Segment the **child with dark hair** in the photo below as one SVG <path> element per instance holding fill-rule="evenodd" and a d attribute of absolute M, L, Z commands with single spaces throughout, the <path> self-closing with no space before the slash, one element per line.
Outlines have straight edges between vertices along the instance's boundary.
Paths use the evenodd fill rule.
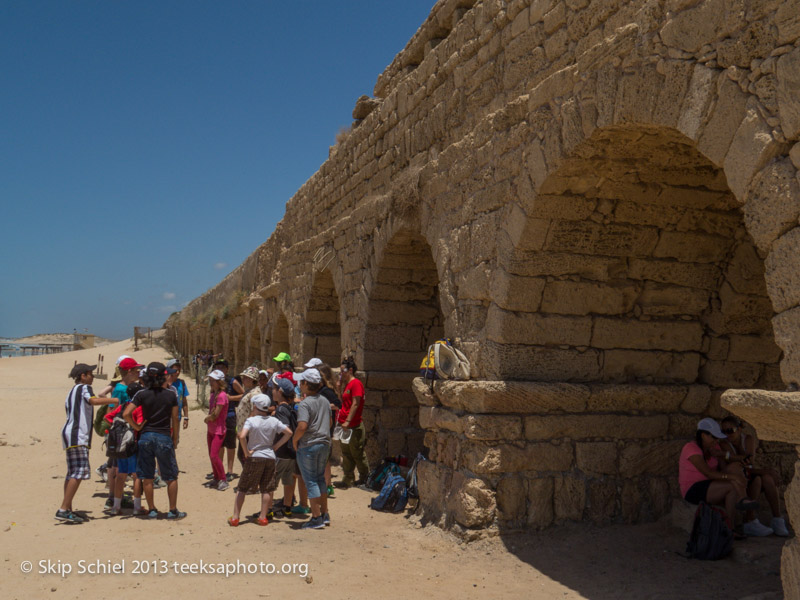
<path fill-rule="evenodd" d="M 75 384 L 65 400 L 66 422 L 61 432 L 62 446 L 66 452 L 67 468 L 62 503 L 55 515 L 55 519 L 70 523 L 82 523 L 88 519 L 73 512 L 72 502 L 82 480 L 90 478 L 89 452 L 93 429 L 94 406 L 114 403 L 114 398 L 100 398 L 94 395 L 91 385 L 94 379 L 93 370 L 97 367 L 79 363 L 74 366 L 69 375 Z"/>
<path fill-rule="evenodd" d="M 175 455 L 175 448 L 178 444 L 179 418 L 176 393 L 164 387 L 166 381 L 167 369 L 162 363 L 154 362 L 148 365 L 141 379 L 146 389 L 140 390 L 126 406 L 124 413 L 125 420 L 140 434 L 138 448 L 137 475 L 142 480 L 149 511 L 148 518 L 158 518 L 159 513 L 155 506 L 153 481 L 155 476 L 155 467 L 157 460 L 160 477 L 167 482 L 169 509 L 166 519 L 183 519 L 187 514 L 177 509 L 178 481 L 178 467 Z M 142 407 L 143 423 L 135 423 L 131 415 L 136 407 Z"/>
<path fill-rule="evenodd" d="M 365 481 L 369 473 L 369 469 L 365 452 L 365 428 L 362 421 L 362 415 L 365 399 L 364 385 L 355 376 L 357 366 L 353 357 L 349 356 L 343 359 L 340 368 L 340 385 L 344 386 L 341 396 L 341 408 L 338 413 L 337 421 L 344 431 L 352 430 L 348 444 L 342 444 L 342 456 L 343 480 L 336 486 L 345 489 L 355 484 Z M 355 481 L 355 471 L 357 467 L 359 475 L 359 480 Z"/>

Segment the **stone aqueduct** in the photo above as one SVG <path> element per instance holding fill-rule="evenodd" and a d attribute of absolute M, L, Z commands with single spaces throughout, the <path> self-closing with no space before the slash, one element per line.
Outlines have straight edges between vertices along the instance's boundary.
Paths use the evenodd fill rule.
<path fill-rule="evenodd" d="M 373 98 L 358 99 L 353 130 L 287 204 L 286 215 L 270 238 L 228 277 L 167 322 L 172 341 L 183 356 L 205 347 L 221 351 L 240 368 L 285 350 L 302 359 L 319 356 L 335 365 L 344 353 L 354 353 L 366 383 L 370 456 L 428 450 L 420 484 L 425 518 L 461 531 L 538 527 L 565 520 L 634 521 L 658 518 L 677 496 L 676 455 L 702 415 L 721 417 L 730 409 L 749 419 L 764 440 L 763 459 L 779 467 L 787 482 L 795 472 L 800 426 L 792 394 L 770 393 L 800 379 L 800 3 L 796 0 L 482 0 L 440 0 L 406 47 L 377 80 Z M 413 379 L 425 347 L 440 335 L 450 336 L 472 361 L 472 380 L 428 385 Z M 796 542 L 784 549 L 784 578 L 800 579 Z M 800 523 L 800 492 L 786 496 L 791 519 Z"/>

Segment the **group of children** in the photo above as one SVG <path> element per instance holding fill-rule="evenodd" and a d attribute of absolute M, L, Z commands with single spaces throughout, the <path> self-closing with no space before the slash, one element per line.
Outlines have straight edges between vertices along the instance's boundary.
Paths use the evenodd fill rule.
<path fill-rule="evenodd" d="M 296 372 L 289 353 L 282 352 L 274 358 L 278 368 L 266 370 L 248 367 L 237 377 L 227 376 L 228 364 L 223 358 L 215 361 L 207 377 L 211 391 L 207 423 L 207 440 L 212 471 L 207 477 L 209 486 L 221 491 L 228 488 L 233 475 L 234 453 L 243 467 L 229 524 L 238 527 L 245 497 L 249 494 L 261 494 L 261 508 L 251 519 L 263 527 L 274 514 L 310 514 L 303 528 L 319 529 L 331 524 L 326 498 L 334 493 L 330 475 L 331 437 L 336 423 L 357 442 L 349 444 L 344 462 L 343 488 L 354 483 L 356 467 L 362 481 L 368 474 L 361 414 L 364 404 L 364 388 L 355 376 L 356 366 L 352 358 L 345 359 L 336 374 L 318 358 L 310 359 L 302 372 Z M 62 504 L 55 516 L 60 521 L 79 524 L 88 520 L 87 514 L 74 511 L 72 502 L 82 480 L 91 477 L 88 454 L 92 439 L 95 406 L 100 406 L 106 426 L 121 418 L 137 433 L 137 453 L 125 458 L 109 458 L 106 468 L 109 495 L 105 508 L 110 515 L 118 515 L 127 507 L 136 515 L 158 518 L 161 514 L 155 506 L 154 489 L 160 480 L 166 484 L 169 503 L 166 519 L 183 519 L 187 514 L 177 509 L 178 473 L 176 454 L 181 430 L 189 427 L 188 389 L 180 376 L 181 364 L 176 360 L 143 366 L 129 356 L 121 356 L 112 383 L 96 395 L 92 388 L 95 365 L 76 364 L 69 375 L 75 383 L 65 402 L 67 419 L 62 431 L 62 442 L 68 459 Z M 123 494 L 128 477 L 133 477 L 133 500 L 127 505 Z M 273 491 L 282 484 L 284 496 L 273 507 Z M 222 462 L 227 449 L 227 472 Z M 301 501 L 295 505 L 295 488 Z M 142 492 L 148 507 L 142 508 Z"/>
<path fill-rule="evenodd" d="M 138 440 L 135 454 L 121 458 L 110 458 L 105 465 L 109 495 L 105 508 L 112 516 L 122 514 L 124 486 L 129 475 L 134 479 L 133 514 L 156 518 L 161 515 L 153 502 L 157 463 L 160 479 L 166 483 L 169 505 L 166 519 L 183 519 L 187 514 L 177 509 L 178 469 L 175 451 L 179 443 L 181 414 L 184 410 L 183 428 L 188 427 L 188 390 L 184 382 L 179 379 L 180 363 L 174 359 L 166 365 L 155 361 L 145 366 L 128 356 L 121 356 L 117 361 L 115 376 L 110 385 L 96 395 L 92 388 L 96 365 L 76 364 L 69 374 L 75 384 L 66 399 L 65 406 L 67 419 L 62 431 L 62 445 L 66 452 L 67 468 L 62 503 L 55 516 L 57 520 L 77 524 L 89 520 L 85 513 L 76 512 L 73 508 L 73 500 L 82 480 L 90 478 L 89 452 L 95 427 L 94 406 L 111 409 L 103 415 L 98 414 L 101 430 L 105 421 L 109 426 L 115 418 L 122 418 L 136 433 Z M 147 502 L 147 510 L 140 505 L 143 491 Z"/>
<path fill-rule="evenodd" d="M 305 363 L 303 372 L 296 372 L 290 354 L 282 352 L 274 358 L 278 369 L 259 370 L 252 366 L 245 369 L 238 378 L 227 376 L 227 362 L 217 359 L 207 377 L 211 391 L 207 424 L 207 442 L 212 471 L 207 477 L 211 488 L 226 490 L 233 476 L 231 458 L 226 473 L 222 463 L 222 452 L 233 430 L 242 468 L 232 515 L 227 522 L 232 526 L 239 526 L 244 498 L 249 494 L 261 493 L 261 510 L 251 517 L 260 525 L 267 525 L 270 515 L 311 514 L 303 528 L 319 529 L 331 524 L 326 500 L 333 492 L 330 473 L 331 437 L 336 421 L 343 428 L 360 427 L 364 400 L 363 386 L 355 378 L 356 365 L 352 358 L 344 359 L 336 378 L 332 369 L 317 357 Z M 358 459 L 345 465 L 345 480 L 353 481 L 356 464 L 362 479 L 366 477 L 368 469 L 362 443 Z M 273 506 L 273 493 L 280 483 L 283 487 L 283 498 Z M 346 386 L 341 401 L 337 390 L 342 382 Z M 300 504 L 293 506 L 296 487 L 300 497 Z"/>

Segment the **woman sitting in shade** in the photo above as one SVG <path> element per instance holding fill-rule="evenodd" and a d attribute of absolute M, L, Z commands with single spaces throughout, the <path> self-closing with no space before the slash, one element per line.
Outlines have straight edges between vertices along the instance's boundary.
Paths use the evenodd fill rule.
<path fill-rule="evenodd" d="M 757 518 L 754 512 L 748 512 L 743 528 L 745 535 L 751 536 L 765 536 L 774 533 L 779 536 L 785 537 L 789 535 L 785 521 L 781 516 L 779 502 L 778 486 L 781 478 L 773 468 L 759 468 L 753 465 L 752 460 L 755 454 L 758 443 L 754 435 L 744 432 L 742 428 L 742 422 L 732 415 L 722 420 L 721 427 L 722 432 L 727 436 L 727 441 L 721 442 L 721 447 L 725 454 L 725 459 L 729 466 L 728 471 L 734 471 L 738 470 L 743 473 L 747 483 L 747 491 L 750 498 L 756 500 L 763 491 L 770 506 L 773 516 L 770 527 L 763 525 Z"/>
<path fill-rule="evenodd" d="M 742 473 L 724 473 L 724 453 L 717 442 L 726 438 L 718 423 L 713 418 L 704 418 L 698 423 L 695 440 L 687 443 L 682 449 L 679 461 L 679 485 L 684 499 L 693 504 L 704 502 L 710 504 L 724 505 L 727 515 L 726 521 L 729 527 L 733 529 L 731 517 L 735 510 L 745 511 L 758 509 L 759 504 L 746 498 L 746 482 Z"/>

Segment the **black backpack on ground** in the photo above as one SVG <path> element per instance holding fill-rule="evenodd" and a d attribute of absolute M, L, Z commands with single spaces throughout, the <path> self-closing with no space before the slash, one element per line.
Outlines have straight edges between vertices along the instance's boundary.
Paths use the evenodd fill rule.
<path fill-rule="evenodd" d="M 733 533 L 726 523 L 725 512 L 720 508 L 701 502 L 696 512 L 693 528 L 687 546 L 687 553 L 689 557 L 704 560 L 716 560 L 726 557 L 731 553 L 733 544 Z"/>
<path fill-rule="evenodd" d="M 108 432 L 106 443 L 107 450 L 106 455 L 111 458 L 128 458 L 137 452 L 137 443 L 134 429 L 122 418 L 118 416 L 116 416 Z"/>
<path fill-rule="evenodd" d="M 378 491 L 382 489 L 388 476 L 394 474 L 399 474 L 400 472 L 399 466 L 393 461 L 385 458 L 370 472 L 364 484 L 365 487 L 373 491 Z"/>

